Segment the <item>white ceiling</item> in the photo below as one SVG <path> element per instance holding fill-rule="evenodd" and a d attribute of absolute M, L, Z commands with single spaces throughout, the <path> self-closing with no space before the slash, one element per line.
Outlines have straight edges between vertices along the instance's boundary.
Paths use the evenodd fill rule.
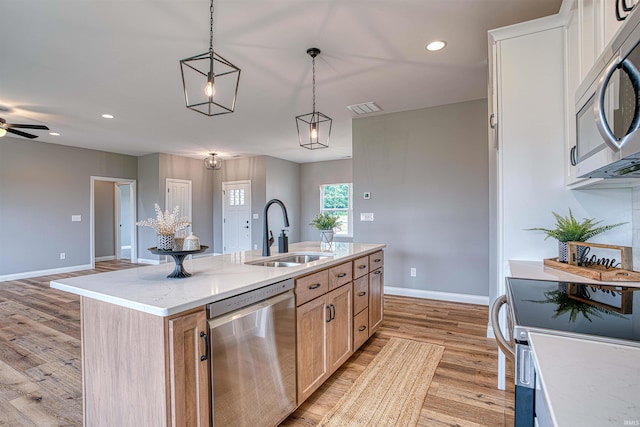
<path fill-rule="evenodd" d="M 45 131 L 36 131 L 40 141 L 134 155 L 160 152 L 202 159 L 212 150 L 226 157 L 264 154 L 300 163 L 343 158 L 351 156 L 351 113 L 345 106 L 374 100 L 387 113 L 458 102 L 486 97 L 487 30 L 559 12 L 561 0 L 215 0 L 214 50 L 242 69 L 236 112 L 211 118 L 185 108 L 179 60 L 209 50 L 209 4 L 207 0 L 0 0 L 0 116 L 11 122 L 45 124 L 62 136 L 52 137 Z M 312 151 L 299 147 L 294 116 L 311 112 L 311 58 L 305 53 L 308 47 L 319 47 L 323 53 L 316 59 L 317 109 L 334 119 L 330 148 Z M 435 38 L 447 40 L 447 49 L 436 53 L 425 52 L 424 45 Z M 116 115 L 111 121 L 100 117 L 103 112 Z"/>

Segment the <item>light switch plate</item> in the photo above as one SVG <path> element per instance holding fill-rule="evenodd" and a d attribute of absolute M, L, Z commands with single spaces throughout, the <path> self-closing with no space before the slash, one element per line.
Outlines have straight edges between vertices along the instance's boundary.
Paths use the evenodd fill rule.
<path fill-rule="evenodd" d="M 80 222 L 81 220 L 81 215 L 72 215 L 71 219 L 73 223 L 74 222 Z"/>
<path fill-rule="evenodd" d="M 361 213 L 360 216 L 360 221 L 374 221 L 374 214 L 372 213 Z"/>
<path fill-rule="evenodd" d="M 259 219 L 259 215 L 258 213 L 254 213 L 252 216 L 253 219 Z"/>

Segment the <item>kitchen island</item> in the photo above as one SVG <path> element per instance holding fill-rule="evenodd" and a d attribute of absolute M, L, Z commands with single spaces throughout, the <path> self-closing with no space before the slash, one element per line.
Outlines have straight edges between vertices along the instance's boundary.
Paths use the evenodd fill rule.
<path fill-rule="evenodd" d="M 53 281 L 50 287 L 81 295 L 83 390 L 83 411 L 85 425 L 210 425 L 211 412 L 209 352 L 208 337 L 206 305 L 221 300 L 291 278 L 296 280 L 296 310 L 298 321 L 313 326 L 316 330 L 298 336 L 298 405 L 311 393 L 370 336 L 382 319 L 382 265 L 384 244 L 334 243 L 330 250 L 323 249 L 318 242 L 290 244 L 289 253 L 312 253 L 327 256 L 315 261 L 283 268 L 255 265 L 281 256 L 261 257 L 259 250 L 186 260 L 184 266 L 193 276 L 182 279 L 167 279 L 167 275 L 173 268 L 172 263 Z M 308 348 L 319 348 L 311 342 L 300 348 L 301 338 L 327 336 L 322 330 L 331 324 L 317 318 L 328 312 L 321 304 L 330 305 L 337 302 L 329 299 L 336 291 L 345 303 L 349 319 L 341 336 L 333 335 L 343 342 L 341 357 L 333 360 L 330 354 L 320 354 L 320 365 L 331 368 L 320 372 L 305 359 L 301 365 L 300 355 Z M 355 313 L 355 286 L 367 295 L 369 306 Z M 305 302 L 298 298 L 300 285 L 310 283 L 309 278 L 315 281 L 304 293 Z M 324 276 L 329 284 L 316 290 L 315 278 Z M 321 348 L 338 348 L 326 342 Z M 367 286 L 366 291 L 362 291 L 362 279 Z M 364 318 L 364 326 L 355 327 Z"/>

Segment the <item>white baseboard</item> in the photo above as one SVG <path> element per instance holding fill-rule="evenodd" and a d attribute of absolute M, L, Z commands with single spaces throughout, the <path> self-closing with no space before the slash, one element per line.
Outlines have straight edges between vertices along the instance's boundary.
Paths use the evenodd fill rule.
<path fill-rule="evenodd" d="M 95 260 L 97 262 L 109 261 L 114 260 L 116 259 L 115 255 L 110 255 L 112 256 L 108 256 L 96 257 Z"/>
<path fill-rule="evenodd" d="M 453 302 L 465 303 L 483 305 L 489 305 L 489 296 L 482 296 L 454 293 L 442 292 L 414 289 L 394 287 L 384 286 L 384 294 L 401 296 L 405 296 L 425 299 L 429 299 Z"/>
<path fill-rule="evenodd" d="M 93 267 L 89 264 L 81 265 L 51 269 L 42 270 L 17 273 L 5 275 L 0 275 L 0 282 L 23 279 L 28 278 L 58 274 L 73 272 L 84 270 L 88 270 Z"/>

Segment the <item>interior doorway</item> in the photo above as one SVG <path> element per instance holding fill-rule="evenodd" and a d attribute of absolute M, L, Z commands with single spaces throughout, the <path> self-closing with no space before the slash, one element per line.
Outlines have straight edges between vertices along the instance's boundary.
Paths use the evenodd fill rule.
<path fill-rule="evenodd" d="M 251 181 L 244 181 L 222 182 L 223 204 L 222 214 L 223 216 L 223 253 L 228 253 L 251 250 Z"/>
<path fill-rule="evenodd" d="M 90 264 L 94 269 L 96 260 L 119 259 L 128 259 L 133 263 L 137 263 L 137 236 L 135 224 L 136 216 L 136 180 L 127 179 L 91 176 L 90 206 Z"/>
<path fill-rule="evenodd" d="M 166 178 L 166 187 L 165 210 L 171 213 L 176 206 L 179 206 L 179 217 L 187 217 L 189 221 L 193 221 L 192 214 L 192 181 L 172 178 Z M 191 225 L 185 229 L 180 231 L 180 234 L 188 235 L 193 230 Z"/>

